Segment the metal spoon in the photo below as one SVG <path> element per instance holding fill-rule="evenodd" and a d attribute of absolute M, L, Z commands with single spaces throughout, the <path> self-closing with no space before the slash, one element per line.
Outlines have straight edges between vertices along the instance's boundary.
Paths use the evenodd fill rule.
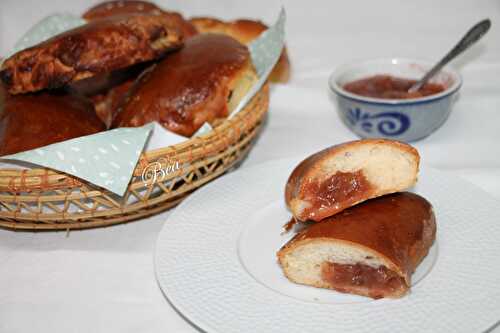
<path fill-rule="evenodd" d="M 419 90 L 424 84 L 444 67 L 447 63 L 453 59 L 480 39 L 490 29 L 491 23 L 490 19 L 485 19 L 474 25 L 454 47 L 429 71 L 418 81 L 409 88 L 408 92 L 413 93 Z"/>

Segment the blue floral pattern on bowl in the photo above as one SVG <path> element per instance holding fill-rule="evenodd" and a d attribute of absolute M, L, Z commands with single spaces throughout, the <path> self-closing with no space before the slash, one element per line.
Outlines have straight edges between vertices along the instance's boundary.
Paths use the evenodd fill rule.
<path fill-rule="evenodd" d="M 363 138 L 385 138 L 408 142 L 419 140 L 431 134 L 445 122 L 449 115 L 462 83 L 460 75 L 450 67 L 445 67 L 432 79 L 441 84 L 445 85 L 446 89 L 439 93 L 419 98 L 399 99 L 383 99 L 357 95 L 343 89 L 345 83 L 372 76 L 380 73 L 405 78 L 421 78 L 434 63 L 420 60 L 401 58 L 383 58 L 355 62 L 339 66 L 331 75 L 329 79 L 329 87 L 337 102 L 336 110 L 344 124 L 357 135 Z"/>
<path fill-rule="evenodd" d="M 408 130 L 411 122 L 409 117 L 402 113 L 389 111 L 375 114 L 371 114 L 367 112 L 362 112 L 361 108 L 349 108 L 346 116 L 347 120 L 353 126 L 359 126 L 366 132 L 371 133 L 375 126 L 378 132 L 386 136 L 397 136 L 402 134 Z"/>

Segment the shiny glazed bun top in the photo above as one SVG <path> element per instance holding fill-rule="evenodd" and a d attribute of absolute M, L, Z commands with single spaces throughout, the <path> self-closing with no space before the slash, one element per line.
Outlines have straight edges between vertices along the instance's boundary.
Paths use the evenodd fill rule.
<path fill-rule="evenodd" d="M 94 6 L 87 10 L 82 16 L 85 20 L 93 20 L 105 18 L 112 16 L 127 14 L 149 14 L 160 15 L 162 12 L 161 8 L 155 4 L 147 1 L 140 1 L 130 0 L 126 1 L 120 0 L 114 0 L 110 1 L 105 1 Z"/>
<path fill-rule="evenodd" d="M 120 0 L 104 1 L 88 10 L 81 16 L 88 21 L 105 18 L 118 15 L 129 14 L 138 14 L 163 15 L 174 21 L 182 32 L 184 38 L 188 38 L 198 33 L 196 28 L 188 21 L 183 18 L 183 16 L 176 12 L 168 11 L 163 10 L 155 4 L 147 1 L 138 1 L 132 0 L 126 1 Z"/>
<path fill-rule="evenodd" d="M 31 92 L 49 88 L 56 88 L 68 83 L 95 76 L 100 73 L 104 73 L 161 57 L 171 50 L 176 49 L 182 46 L 182 36 L 177 24 L 166 16 L 144 15 L 136 15 L 113 16 L 105 19 L 92 21 L 80 27 L 70 30 L 32 47 L 21 51 L 13 55 L 4 62 L 0 71 L 0 78 L 12 94 Z"/>
<path fill-rule="evenodd" d="M 93 134 L 105 130 L 105 126 L 95 114 L 92 104 L 87 100 L 60 92 L 54 93 L 43 92 L 34 94 L 20 95 L 12 95 L 4 94 L 3 102 L 0 94 L 0 156 L 12 154 L 40 147 L 78 137 Z"/>
<path fill-rule="evenodd" d="M 258 38 L 261 34 L 268 29 L 267 25 L 260 21 L 247 19 L 239 19 L 232 21 L 222 21 L 218 19 L 210 17 L 195 17 L 190 19 L 190 22 L 195 26 L 199 33 L 216 33 L 229 35 L 246 45 Z M 290 80 L 291 66 L 286 47 L 285 47 L 282 52 L 278 61 L 270 75 L 269 80 L 276 83 L 285 83 Z"/>
<path fill-rule="evenodd" d="M 224 35 L 208 34 L 202 34 L 187 40 L 184 47 L 179 51 L 171 54 L 142 76 L 135 84 L 119 111 L 113 122 L 113 127 L 132 127 L 141 126 L 152 121 L 157 121 L 167 129 L 184 136 L 190 136 L 206 122 L 211 122 L 218 118 L 227 116 L 249 89 L 256 79 L 256 75 L 247 48 L 233 38 Z"/>

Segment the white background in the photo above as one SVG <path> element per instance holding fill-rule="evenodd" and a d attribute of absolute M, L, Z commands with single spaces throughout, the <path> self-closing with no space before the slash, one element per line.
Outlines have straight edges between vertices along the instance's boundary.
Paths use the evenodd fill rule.
<path fill-rule="evenodd" d="M 493 0 L 469 1 L 462 0 L 432 1 L 428 0 L 410 1 L 304 1 L 282 1 L 288 13 L 287 40 L 293 67 L 292 82 L 285 86 L 275 87 L 272 92 L 270 113 L 264 131 L 242 167 L 247 167 L 275 158 L 312 153 L 324 147 L 355 138 L 340 122 L 328 94 L 327 77 L 336 66 L 357 59 L 398 56 L 436 60 L 450 48 L 470 26 L 486 16 L 492 19 L 492 29 L 485 38 L 454 63 L 463 76 L 464 83 L 459 100 L 445 125 L 429 137 L 415 144 L 421 154 L 423 163 L 464 177 L 500 199 L 500 2 Z M 0 332 L 195 332 L 194 328 L 172 309 L 161 293 L 155 281 L 152 254 L 157 235 L 169 213 L 165 213 L 146 220 L 108 228 L 69 233 L 40 233 L 0 231 Z M 42 1 L 0 0 L 0 55 L 5 53 L 30 26 L 45 16 L 56 11 L 78 14 L 97 1 Z M 166 8 L 181 10 L 186 16 L 209 15 L 225 18 L 254 17 L 270 23 L 276 18 L 280 5 L 277 1 L 170 1 L 158 2 Z"/>

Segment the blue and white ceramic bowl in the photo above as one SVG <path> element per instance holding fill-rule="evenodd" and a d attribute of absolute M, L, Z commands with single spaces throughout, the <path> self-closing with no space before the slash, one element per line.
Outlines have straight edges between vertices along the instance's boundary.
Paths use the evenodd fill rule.
<path fill-rule="evenodd" d="M 453 69 L 446 67 L 430 81 L 444 85 L 446 89 L 440 93 L 424 97 L 411 99 L 385 99 L 366 97 L 351 93 L 342 88 L 345 83 L 379 74 L 385 74 L 408 79 L 419 79 L 434 65 L 429 62 L 411 59 L 394 58 L 392 59 L 379 59 L 359 62 L 339 67 L 331 76 L 329 80 L 329 85 L 337 100 L 339 114 L 344 123 L 354 132 L 358 135 L 365 138 L 386 138 L 409 142 L 417 140 L 427 136 L 433 132 L 445 122 L 451 110 L 462 82 L 460 75 Z"/>

